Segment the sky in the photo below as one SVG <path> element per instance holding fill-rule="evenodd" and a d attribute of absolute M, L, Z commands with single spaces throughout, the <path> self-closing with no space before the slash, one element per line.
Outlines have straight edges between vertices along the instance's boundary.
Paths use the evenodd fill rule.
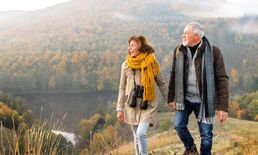
<path fill-rule="evenodd" d="M 258 4 L 258 1 L 256 0 L 225 0 L 229 2 L 234 2 L 248 4 Z"/>
<path fill-rule="evenodd" d="M 71 1 L 69 0 L 0 0 L 3 2 L 0 2 L 0 11 L 18 10 L 28 11 L 32 11 L 45 8 L 50 6 L 57 5 L 55 4 Z M 227 0 L 225 1 L 234 2 L 248 4 L 258 4 L 258 1 L 256 0 Z"/>
<path fill-rule="evenodd" d="M 0 5 L 0 11 L 18 10 L 28 11 L 32 11 L 42 9 L 50 6 L 57 5 L 55 4 L 71 1 L 69 0 L 1 0 Z"/>

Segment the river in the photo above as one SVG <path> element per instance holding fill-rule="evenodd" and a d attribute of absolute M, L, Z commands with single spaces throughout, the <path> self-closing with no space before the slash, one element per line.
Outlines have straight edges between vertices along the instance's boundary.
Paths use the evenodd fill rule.
<path fill-rule="evenodd" d="M 89 119 L 93 115 L 94 115 L 99 105 L 105 108 L 110 105 L 115 101 L 117 101 L 118 93 L 117 91 L 109 91 L 107 92 L 90 92 L 68 93 L 38 93 L 18 94 L 14 94 L 14 96 L 19 96 L 23 98 L 27 101 L 28 107 L 36 114 L 37 118 L 42 120 L 42 121 L 47 119 L 50 123 L 51 117 L 52 117 L 51 125 L 53 126 L 53 122 L 61 121 L 64 116 L 63 123 L 64 131 L 69 132 L 74 132 L 78 125 L 82 119 Z"/>

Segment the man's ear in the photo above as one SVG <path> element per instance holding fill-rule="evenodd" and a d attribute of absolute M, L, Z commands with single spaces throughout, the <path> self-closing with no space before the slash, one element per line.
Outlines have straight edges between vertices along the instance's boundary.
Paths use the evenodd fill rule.
<path fill-rule="evenodd" d="M 196 41 L 198 38 L 199 40 L 199 33 L 196 33 L 194 37 Z"/>

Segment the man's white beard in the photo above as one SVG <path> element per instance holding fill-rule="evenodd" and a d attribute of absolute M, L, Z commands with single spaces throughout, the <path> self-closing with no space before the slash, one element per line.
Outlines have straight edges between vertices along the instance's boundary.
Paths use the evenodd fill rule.
<path fill-rule="evenodd" d="M 189 44 L 187 40 L 184 41 L 183 39 L 183 46 L 187 47 L 188 45 L 189 47 Z"/>

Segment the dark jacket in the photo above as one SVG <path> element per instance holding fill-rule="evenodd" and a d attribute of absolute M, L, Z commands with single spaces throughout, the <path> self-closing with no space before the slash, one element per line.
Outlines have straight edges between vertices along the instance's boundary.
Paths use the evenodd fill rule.
<path fill-rule="evenodd" d="M 214 63 L 213 61 L 214 67 L 215 80 L 216 92 L 216 109 L 219 110 L 228 111 L 229 99 L 229 90 L 228 86 L 229 84 L 229 79 L 226 73 L 225 66 L 222 54 L 220 50 L 220 49 L 215 46 L 213 46 L 213 51 Z M 202 95 L 202 83 L 201 79 L 202 69 L 202 57 L 206 43 L 206 39 L 204 36 L 203 41 L 203 43 L 199 49 L 198 49 L 196 58 L 194 64 L 195 62 L 196 76 L 197 78 L 200 95 Z M 174 101 L 175 89 L 175 71 L 176 53 L 178 46 L 174 51 L 174 56 L 172 64 L 172 69 L 170 77 L 169 86 L 168 99 L 168 103 L 172 102 Z M 180 46 L 178 52 L 182 52 L 185 56 L 184 69 L 184 90 L 188 89 L 187 88 L 188 73 L 189 67 L 189 60 L 187 54 L 187 49 L 183 45 Z M 186 91 L 184 91 L 184 98 L 186 95 Z"/>

